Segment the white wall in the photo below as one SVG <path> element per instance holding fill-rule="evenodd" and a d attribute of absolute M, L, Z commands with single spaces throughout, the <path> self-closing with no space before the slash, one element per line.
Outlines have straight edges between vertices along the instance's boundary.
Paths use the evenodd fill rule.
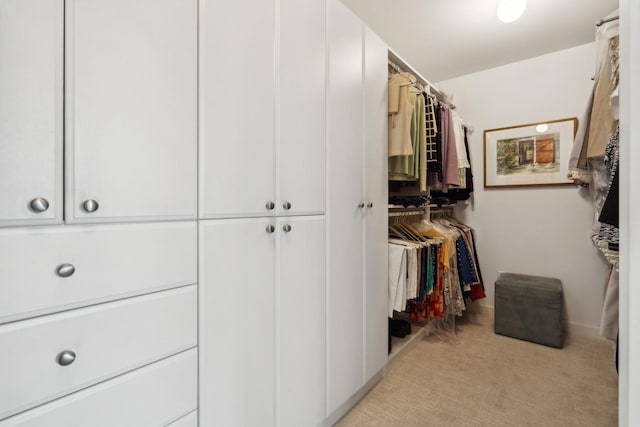
<path fill-rule="evenodd" d="M 563 283 L 566 317 L 573 333 L 597 334 L 597 330 L 581 326 L 599 327 L 608 266 L 590 241 L 593 211 L 587 192 L 575 186 L 483 189 L 483 130 L 572 117 L 576 117 L 580 120 L 589 96 L 595 64 L 595 42 L 573 48 L 441 82 L 438 88 L 454 95 L 454 102 L 461 116 L 475 128 L 470 140 L 471 157 L 474 173 L 474 205 L 459 210 L 458 217 L 474 228 L 477 234 L 478 254 L 487 295 L 482 304 L 494 306 L 494 284 L 499 271 L 519 273 L 559 278 Z"/>

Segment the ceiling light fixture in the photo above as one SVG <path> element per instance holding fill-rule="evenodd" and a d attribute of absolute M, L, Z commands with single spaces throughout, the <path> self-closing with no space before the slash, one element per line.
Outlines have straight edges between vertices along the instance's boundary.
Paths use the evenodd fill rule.
<path fill-rule="evenodd" d="M 550 127 L 546 124 L 540 124 L 536 126 L 536 128 L 537 132 L 542 133 L 546 132 L 549 128 Z"/>
<path fill-rule="evenodd" d="M 497 11 L 497 15 L 500 21 L 506 23 L 510 23 L 515 21 L 522 16 L 526 7 L 526 0 L 502 0 L 498 6 Z"/>

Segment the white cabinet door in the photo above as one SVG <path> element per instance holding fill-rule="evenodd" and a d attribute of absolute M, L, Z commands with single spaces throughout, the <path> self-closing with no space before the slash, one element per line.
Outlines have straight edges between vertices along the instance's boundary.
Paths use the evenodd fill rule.
<path fill-rule="evenodd" d="M 65 218 L 67 222 L 120 221 L 190 219 L 196 216 L 197 122 L 197 0 L 67 0 L 66 5 L 66 207 Z"/>
<path fill-rule="evenodd" d="M 277 212 L 282 215 L 291 215 L 317 213 L 323 213 L 325 209 L 326 93 L 326 49 L 325 0 L 280 0 L 279 55 L 278 80 L 279 92 L 279 100 L 277 181 L 278 185 Z M 288 201 L 290 208 L 283 207 Z"/>
<path fill-rule="evenodd" d="M 365 383 L 383 368 L 388 360 L 388 322 L 387 318 L 388 296 L 387 288 L 388 266 L 388 235 L 387 230 L 388 214 L 387 203 L 388 197 L 387 162 L 387 82 L 388 76 L 387 67 L 388 47 L 373 31 L 365 28 L 364 73 L 365 88 L 364 97 L 364 192 L 366 205 L 364 259 L 364 290 L 365 294 L 364 309 L 364 379 Z"/>
<path fill-rule="evenodd" d="M 262 216 L 273 213 L 266 205 L 270 202 L 275 205 L 275 7 L 274 0 L 238 0 L 230 2 L 222 2 L 215 0 L 201 0 L 200 5 L 200 121 L 199 127 L 200 161 L 200 218 L 220 218 Z"/>
<path fill-rule="evenodd" d="M 306 217 L 281 218 L 277 221 L 278 245 L 277 315 L 276 321 L 277 329 L 277 418 L 276 425 L 296 427 L 301 426 L 318 426 L 325 418 L 326 382 L 326 354 L 325 265 L 325 216 L 308 216 Z"/>
<path fill-rule="evenodd" d="M 62 160 L 63 64 L 63 37 L 64 7 L 63 0 L 0 0 L 0 226 L 15 225 L 53 224 L 62 222 Z"/>
<path fill-rule="evenodd" d="M 362 387 L 363 381 L 363 267 L 362 263 L 364 202 L 362 194 L 363 167 L 362 138 L 362 77 L 362 24 L 339 0 L 330 0 L 329 5 L 328 25 L 329 37 L 329 143 L 328 210 L 328 305 L 328 413 L 331 413 Z"/>
<path fill-rule="evenodd" d="M 199 351 L 200 426 L 273 426 L 275 421 L 275 321 L 275 234 L 272 219 L 237 219 L 200 221 Z"/>

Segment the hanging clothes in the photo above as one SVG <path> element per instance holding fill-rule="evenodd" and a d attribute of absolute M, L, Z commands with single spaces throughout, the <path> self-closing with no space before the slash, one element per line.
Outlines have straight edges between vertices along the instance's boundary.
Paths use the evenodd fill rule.
<path fill-rule="evenodd" d="M 457 112 L 454 110 L 451 112 L 452 116 L 453 134 L 456 146 L 456 154 L 458 162 L 457 165 L 459 177 L 459 188 L 466 188 L 467 185 L 466 180 L 466 169 L 471 168 L 465 147 L 465 133 L 461 119 Z"/>
<path fill-rule="evenodd" d="M 388 309 L 389 317 L 393 317 L 393 310 L 402 311 L 405 307 L 405 295 L 407 271 L 407 262 L 405 248 L 402 246 L 389 243 L 388 252 L 389 256 L 388 281 Z"/>
<path fill-rule="evenodd" d="M 414 150 L 411 138 L 411 123 L 415 101 L 410 97 L 410 86 L 412 82 L 412 75 L 405 72 L 391 75 L 388 82 L 388 157 L 414 155 Z"/>
<path fill-rule="evenodd" d="M 592 200 L 594 216 L 591 233 L 592 241 L 604 256 L 611 268 L 602 315 L 600 334 L 612 340 L 617 338 L 618 277 L 617 269 L 619 264 L 618 195 L 619 132 L 618 120 L 619 42 L 618 19 L 614 18 L 602 26 L 597 26 L 596 39 L 596 66 L 595 83 L 589 95 L 589 100 L 579 127 L 569 161 L 569 178 L 588 188 Z M 609 16 L 617 16 L 617 11 Z"/>
<path fill-rule="evenodd" d="M 473 176 L 470 157 L 470 153 L 467 133 L 468 131 L 466 127 L 463 128 L 464 145 L 466 156 L 469 162 L 470 167 L 464 169 L 466 186 L 458 188 L 449 188 L 446 193 L 436 190 L 430 192 L 431 198 L 440 204 L 448 204 L 459 201 L 469 200 L 474 191 Z M 441 200 L 444 203 L 440 203 Z"/>
<path fill-rule="evenodd" d="M 442 122 L 447 124 L 442 127 L 447 130 L 442 135 L 443 151 L 447 155 L 443 155 L 443 172 L 444 180 L 442 184 L 442 191 L 447 192 L 451 184 L 457 186 L 461 185 L 458 167 L 458 156 L 456 144 L 454 123 L 451 109 L 445 107 L 443 110 L 444 116 L 443 114 Z"/>
<path fill-rule="evenodd" d="M 612 266 L 609 273 L 609 279 L 607 285 L 600 326 L 600 335 L 606 338 L 613 340 L 617 338 L 619 323 L 618 325 L 619 309 L 619 274 L 615 266 Z"/>
<path fill-rule="evenodd" d="M 605 164 L 610 173 L 610 183 L 602 210 L 599 217 L 599 221 L 604 224 L 617 228 L 619 225 L 619 201 L 618 178 L 619 148 L 619 128 L 618 126 L 610 139 L 605 152 Z"/>
<path fill-rule="evenodd" d="M 603 64 L 597 79 L 594 95 L 590 124 L 586 154 L 587 159 L 600 159 L 604 157 L 605 149 L 607 143 L 616 126 L 616 121 L 613 116 L 610 97 L 618 83 L 619 53 L 619 37 L 617 36 L 609 40 L 609 46 L 607 54 L 607 59 Z"/>
<path fill-rule="evenodd" d="M 409 312 L 413 321 L 423 321 L 431 319 L 445 319 L 452 316 L 461 316 L 466 308 L 465 297 L 474 300 L 485 297 L 472 231 L 469 227 L 450 219 L 438 219 L 431 221 L 423 220 L 410 224 L 390 225 L 389 245 L 395 245 L 389 264 L 394 266 L 394 273 L 390 275 L 390 297 L 396 310 L 400 307 Z M 398 290 L 395 259 L 399 259 L 398 250 L 400 246 L 404 252 L 403 258 L 406 262 L 407 268 L 405 280 L 406 288 L 403 293 Z M 398 302 L 397 298 L 406 297 L 407 301 Z M 409 262 L 412 256 L 417 262 Z"/>

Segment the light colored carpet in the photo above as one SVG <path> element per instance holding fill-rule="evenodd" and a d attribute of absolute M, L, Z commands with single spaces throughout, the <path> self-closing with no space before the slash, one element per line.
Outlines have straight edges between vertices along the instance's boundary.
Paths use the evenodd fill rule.
<path fill-rule="evenodd" d="M 604 339 L 580 337 L 565 337 L 564 348 L 557 349 L 494 334 L 492 315 L 466 312 L 464 318 L 457 320 L 456 334 L 442 334 L 425 337 L 397 356 L 389 366 L 386 377 L 367 394 L 364 399 L 337 423 L 338 427 L 361 426 L 437 426 L 474 426 L 612 427 L 617 426 L 617 392 L 618 380 L 614 364 L 613 343 Z"/>

